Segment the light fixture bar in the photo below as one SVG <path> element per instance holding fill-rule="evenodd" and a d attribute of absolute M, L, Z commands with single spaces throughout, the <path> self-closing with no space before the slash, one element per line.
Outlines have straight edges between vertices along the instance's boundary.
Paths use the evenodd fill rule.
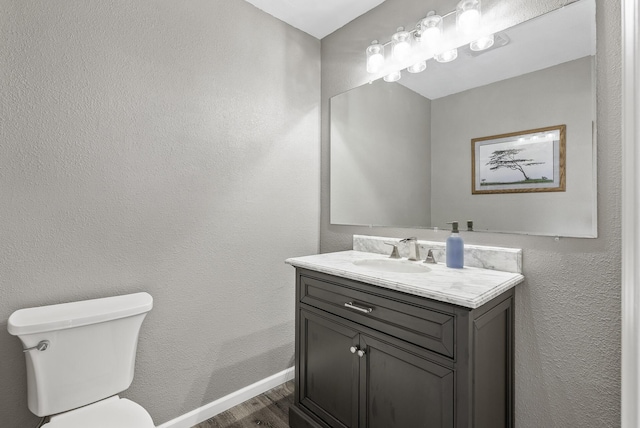
<path fill-rule="evenodd" d="M 373 74 L 384 73 L 387 81 L 396 81 L 399 77 L 398 71 L 405 69 L 412 73 L 422 72 L 425 68 L 426 60 L 433 58 L 441 62 L 455 61 L 456 56 L 455 52 L 458 41 L 451 43 L 457 38 L 446 40 L 444 24 L 445 18 L 455 15 L 455 27 L 462 38 L 470 38 L 474 35 L 478 37 L 470 41 L 470 50 L 479 51 L 489 49 L 493 43 L 493 34 L 478 34 L 482 15 L 481 0 L 460 0 L 455 9 L 441 15 L 433 11 L 429 11 L 425 17 L 418 21 L 413 29 L 398 28 L 389 41 L 382 43 L 376 41 L 367 48 L 367 71 Z"/>
<path fill-rule="evenodd" d="M 415 38 L 416 37 L 416 33 L 420 30 L 418 26 L 416 28 L 409 30 L 405 30 L 410 33 L 411 36 Z M 443 20 L 448 17 L 455 14 L 456 10 L 455 9 L 443 15 L 439 15 Z M 379 42 L 381 45 L 385 47 L 385 48 L 393 43 L 393 39 L 383 43 Z"/>

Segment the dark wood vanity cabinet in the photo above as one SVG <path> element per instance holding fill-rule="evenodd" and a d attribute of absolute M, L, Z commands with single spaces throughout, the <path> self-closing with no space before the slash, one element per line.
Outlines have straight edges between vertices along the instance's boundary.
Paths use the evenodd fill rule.
<path fill-rule="evenodd" d="M 504 293 L 477 309 L 469 309 L 305 269 L 297 268 L 296 273 L 296 377 L 295 402 L 290 411 L 290 427 L 295 428 L 488 428 L 513 427 L 513 289 Z"/>
<path fill-rule="evenodd" d="M 301 321 L 304 326 L 301 339 L 306 357 L 301 363 L 300 403 L 332 427 L 356 427 L 361 426 L 385 428 L 397 426 L 414 426 L 414 421 L 428 420 L 432 427 L 453 427 L 453 371 L 414 354 L 395 343 L 392 337 L 368 335 L 303 309 L 301 313 Z"/>

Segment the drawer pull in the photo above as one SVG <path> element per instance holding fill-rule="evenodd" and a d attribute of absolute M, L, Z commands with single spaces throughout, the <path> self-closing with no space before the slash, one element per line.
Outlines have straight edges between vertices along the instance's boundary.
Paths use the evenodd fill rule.
<path fill-rule="evenodd" d="M 350 351 L 353 355 L 354 354 L 358 351 L 358 348 L 355 346 L 351 346 L 353 347 L 350 347 Z"/>
<path fill-rule="evenodd" d="M 344 303 L 344 306 L 350 309 L 351 309 L 367 314 L 372 312 L 374 310 L 371 308 L 366 308 L 355 305 L 353 302 L 348 302 Z"/>

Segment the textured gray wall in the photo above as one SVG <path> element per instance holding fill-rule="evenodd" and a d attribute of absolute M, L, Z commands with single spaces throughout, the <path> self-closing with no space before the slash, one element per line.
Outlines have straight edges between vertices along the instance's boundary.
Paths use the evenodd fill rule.
<path fill-rule="evenodd" d="M 431 101 L 396 82 L 392 84 L 379 80 L 334 97 L 331 101 L 331 190 L 330 194 L 331 222 L 337 224 L 366 225 L 391 225 L 401 227 L 425 227 L 431 224 L 430 204 L 431 194 L 430 185 L 431 165 L 425 160 L 430 158 L 431 144 Z"/>
<path fill-rule="evenodd" d="M 598 428 L 620 426 L 620 186 L 621 182 L 620 109 L 620 3 L 615 1 L 597 2 L 597 38 L 598 192 L 599 237 L 595 239 L 561 239 L 557 242 L 548 237 L 482 233 L 462 234 L 468 244 L 493 245 L 522 248 L 525 283 L 518 286 L 516 302 L 516 378 L 515 399 L 516 427 Z M 429 9 L 448 11 L 454 7 L 455 1 L 389 0 L 322 40 L 322 183 L 321 252 L 349 249 L 353 233 L 400 237 L 415 235 L 422 239 L 444 241 L 448 234 L 441 231 L 343 226 L 330 226 L 328 217 L 329 137 L 328 104 L 330 97 L 365 83 L 368 78 L 364 69 L 364 48 L 374 39 L 387 40 L 397 26 L 412 24 Z M 511 17 L 514 24 L 570 2 L 555 0 L 497 2 L 498 0 L 483 1 L 483 7 L 493 7 L 496 12 Z"/>
<path fill-rule="evenodd" d="M 0 315 L 0 426 L 10 428 L 35 426 L 36 418 L 27 410 L 25 365 L 20 342 L 6 332 L 6 319 L 19 308 L 147 290 L 155 298 L 154 307 L 142 326 L 134 384 L 124 395 L 147 407 L 157 425 L 293 365 L 294 271 L 283 263 L 284 258 L 318 252 L 319 210 L 320 42 L 239 0 L 117 0 L 0 0 Z"/>

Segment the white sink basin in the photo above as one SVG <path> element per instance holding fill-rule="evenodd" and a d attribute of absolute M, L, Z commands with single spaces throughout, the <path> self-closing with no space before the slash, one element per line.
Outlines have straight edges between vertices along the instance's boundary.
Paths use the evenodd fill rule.
<path fill-rule="evenodd" d="M 389 259 L 365 259 L 361 260 L 358 260 L 351 262 L 355 265 L 367 269 L 380 272 L 403 273 L 426 273 L 430 271 L 429 267 L 418 262 L 411 262 L 407 260 Z"/>

